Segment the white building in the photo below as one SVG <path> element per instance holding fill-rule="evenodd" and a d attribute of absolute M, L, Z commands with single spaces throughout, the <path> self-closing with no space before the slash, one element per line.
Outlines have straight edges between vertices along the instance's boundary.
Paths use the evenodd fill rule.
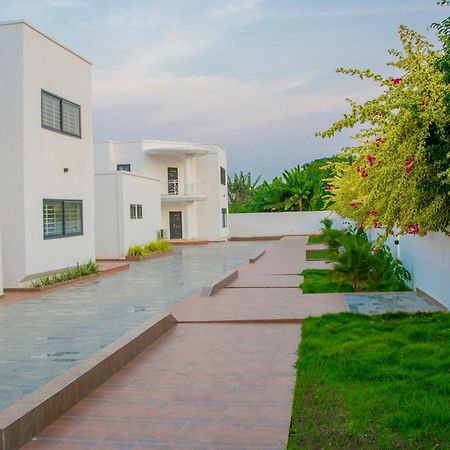
<path fill-rule="evenodd" d="M 196 144 L 179 142 L 145 141 L 110 142 L 99 142 L 94 145 L 94 154 L 96 178 L 96 217 L 98 233 L 103 233 L 104 226 L 100 225 L 111 206 L 115 210 L 122 210 L 126 214 L 118 213 L 125 221 L 122 227 L 124 234 L 118 236 L 118 241 L 127 243 L 119 245 L 119 252 L 107 252 L 102 243 L 102 237 L 97 234 L 97 253 L 98 257 L 113 256 L 123 256 L 124 249 L 133 244 L 139 244 L 156 238 L 158 230 L 162 229 L 165 237 L 172 239 L 196 239 L 212 241 L 224 240 L 229 236 L 228 223 L 228 201 L 226 175 L 226 154 L 223 146 L 216 144 Z M 129 172 L 134 176 L 139 175 L 147 178 L 148 182 L 141 182 L 142 188 L 134 189 L 134 196 L 127 198 L 111 187 L 106 187 L 108 174 L 122 171 Z M 133 205 L 141 205 L 142 218 L 133 218 Z M 155 206 L 146 206 L 145 202 L 155 205 L 155 201 L 149 198 L 159 198 L 160 205 L 159 212 Z M 120 177 L 114 175 L 115 179 L 126 183 L 130 175 Z M 138 229 L 137 223 L 125 223 L 140 221 L 144 224 Z M 147 237 L 145 240 L 142 229 L 147 229 Z M 160 180 L 157 187 L 153 181 Z M 113 242 L 113 238 L 108 238 L 108 242 Z"/>
<path fill-rule="evenodd" d="M 61 269 L 95 258 L 93 199 L 94 195 L 93 176 L 91 99 L 91 65 L 87 60 L 23 21 L 0 23 L 0 143 L 2 173 L 0 180 L 0 224 L 3 240 L 3 281 L 5 287 L 16 287 L 44 273 Z"/>

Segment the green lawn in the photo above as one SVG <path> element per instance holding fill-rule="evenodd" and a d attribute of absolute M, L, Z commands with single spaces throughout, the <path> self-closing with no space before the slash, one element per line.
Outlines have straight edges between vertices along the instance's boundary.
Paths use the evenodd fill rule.
<path fill-rule="evenodd" d="M 305 294 L 314 293 L 328 293 L 349 292 L 353 292 L 351 282 L 339 283 L 334 280 L 332 276 L 332 270 L 326 269 L 305 269 L 301 274 L 304 278 L 304 280 L 300 287 Z"/>
<path fill-rule="evenodd" d="M 306 243 L 311 244 L 316 244 L 323 243 L 323 237 L 320 235 L 309 235 L 308 242 Z"/>
<path fill-rule="evenodd" d="M 297 381 L 294 400 L 288 450 L 304 449 L 442 449 L 450 447 L 450 315 L 442 313 L 409 315 L 400 313 L 371 316 L 343 313 L 306 319 L 302 326 L 302 339 L 299 349 L 299 360 L 297 364 Z"/>
<path fill-rule="evenodd" d="M 309 260 L 335 260 L 336 256 L 331 254 L 329 250 L 328 249 L 314 250 L 308 250 L 307 248 L 306 253 L 306 259 Z"/>

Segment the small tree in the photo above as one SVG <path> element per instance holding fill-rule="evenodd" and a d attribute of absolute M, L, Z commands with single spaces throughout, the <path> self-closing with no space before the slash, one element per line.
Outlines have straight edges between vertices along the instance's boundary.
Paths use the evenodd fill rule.
<path fill-rule="evenodd" d="M 336 175 L 330 183 L 330 206 L 342 216 L 351 218 L 364 229 L 384 227 L 386 235 L 396 227 L 400 233 L 424 234 L 429 231 L 446 231 L 450 220 L 450 118 L 447 101 L 449 94 L 449 85 L 446 81 L 445 72 L 439 69 L 442 53 L 435 51 L 430 43 L 422 36 L 402 25 L 399 32 L 403 50 L 388 52 L 397 59 L 389 64 L 402 72 L 401 77 L 385 78 L 369 70 L 337 69 L 342 73 L 370 79 L 378 83 L 383 90 L 381 95 L 362 104 L 349 100 L 351 111 L 329 129 L 317 134 L 323 137 L 330 137 L 346 128 L 363 127 L 354 137 L 356 145 L 344 149 L 344 154 L 351 158 L 334 164 Z"/>

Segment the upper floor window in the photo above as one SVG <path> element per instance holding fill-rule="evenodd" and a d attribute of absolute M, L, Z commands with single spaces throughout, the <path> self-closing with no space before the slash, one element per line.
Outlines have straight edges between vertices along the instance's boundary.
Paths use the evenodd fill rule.
<path fill-rule="evenodd" d="M 41 96 L 41 117 L 42 127 L 77 137 L 81 137 L 81 129 L 80 106 L 76 104 L 52 94 L 42 91 Z"/>
<path fill-rule="evenodd" d="M 131 170 L 131 164 L 117 164 L 117 171 L 125 171 L 130 172 Z"/>
<path fill-rule="evenodd" d="M 225 168 L 221 167 L 220 168 L 220 181 L 222 185 L 226 185 L 226 173 Z"/>
<path fill-rule="evenodd" d="M 48 239 L 55 238 L 82 235 L 83 231 L 82 200 L 63 200 L 43 199 L 43 217 L 44 239 Z"/>
<path fill-rule="evenodd" d="M 143 209 L 142 204 L 130 204 L 130 218 L 133 219 L 142 219 L 143 217 Z"/>

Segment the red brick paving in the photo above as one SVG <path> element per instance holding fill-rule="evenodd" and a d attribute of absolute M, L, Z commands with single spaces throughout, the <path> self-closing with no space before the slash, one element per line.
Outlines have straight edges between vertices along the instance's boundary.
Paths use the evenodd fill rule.
<path fill-rule="evenodd" d="M 299 326 L 295 324 L 268 325 L 262 324 L 179 324 L 162 338 L 50 426 L 23 448 L 28 449 L 78 448 L 87 449 L 151 449 L 193 449 L 257 449 L 284 448 L 288 434 L 292 395 L 295 379 L 296 350 L 300 334 Z"/>
<path fill-rule="evenodd" d="M 343 295 L 303 295 L 296 285 L 300 280 L 299 273 L 306 267 L 323 267 L 324 263 L 304 261 L 307 237 L 294 237 L 271 243 L 266 254 L 254 264 L 245 264 L 239 268 L 239 278 L 233 287 L 222 289 L 212 297 L 199 297 L 199 291 L 170 310 L 179 321 L 226 321 L 222 323 L 179 323 L 158 341 L 139 355 L 131 362 L 26 445 L 24 449 L 56 449 L 137 450 L 141 449 L 200 450 L 268 450 L 285 448 L 288 437 L 295 375 L 296 350 L 300 339 L 300 325 L 291 323 L 237 324 L 229 321 L 243 320 L 302 319 L 307 316 L 348 310 Z M 255 288 L 259 282 L 268 289 Z"/>

